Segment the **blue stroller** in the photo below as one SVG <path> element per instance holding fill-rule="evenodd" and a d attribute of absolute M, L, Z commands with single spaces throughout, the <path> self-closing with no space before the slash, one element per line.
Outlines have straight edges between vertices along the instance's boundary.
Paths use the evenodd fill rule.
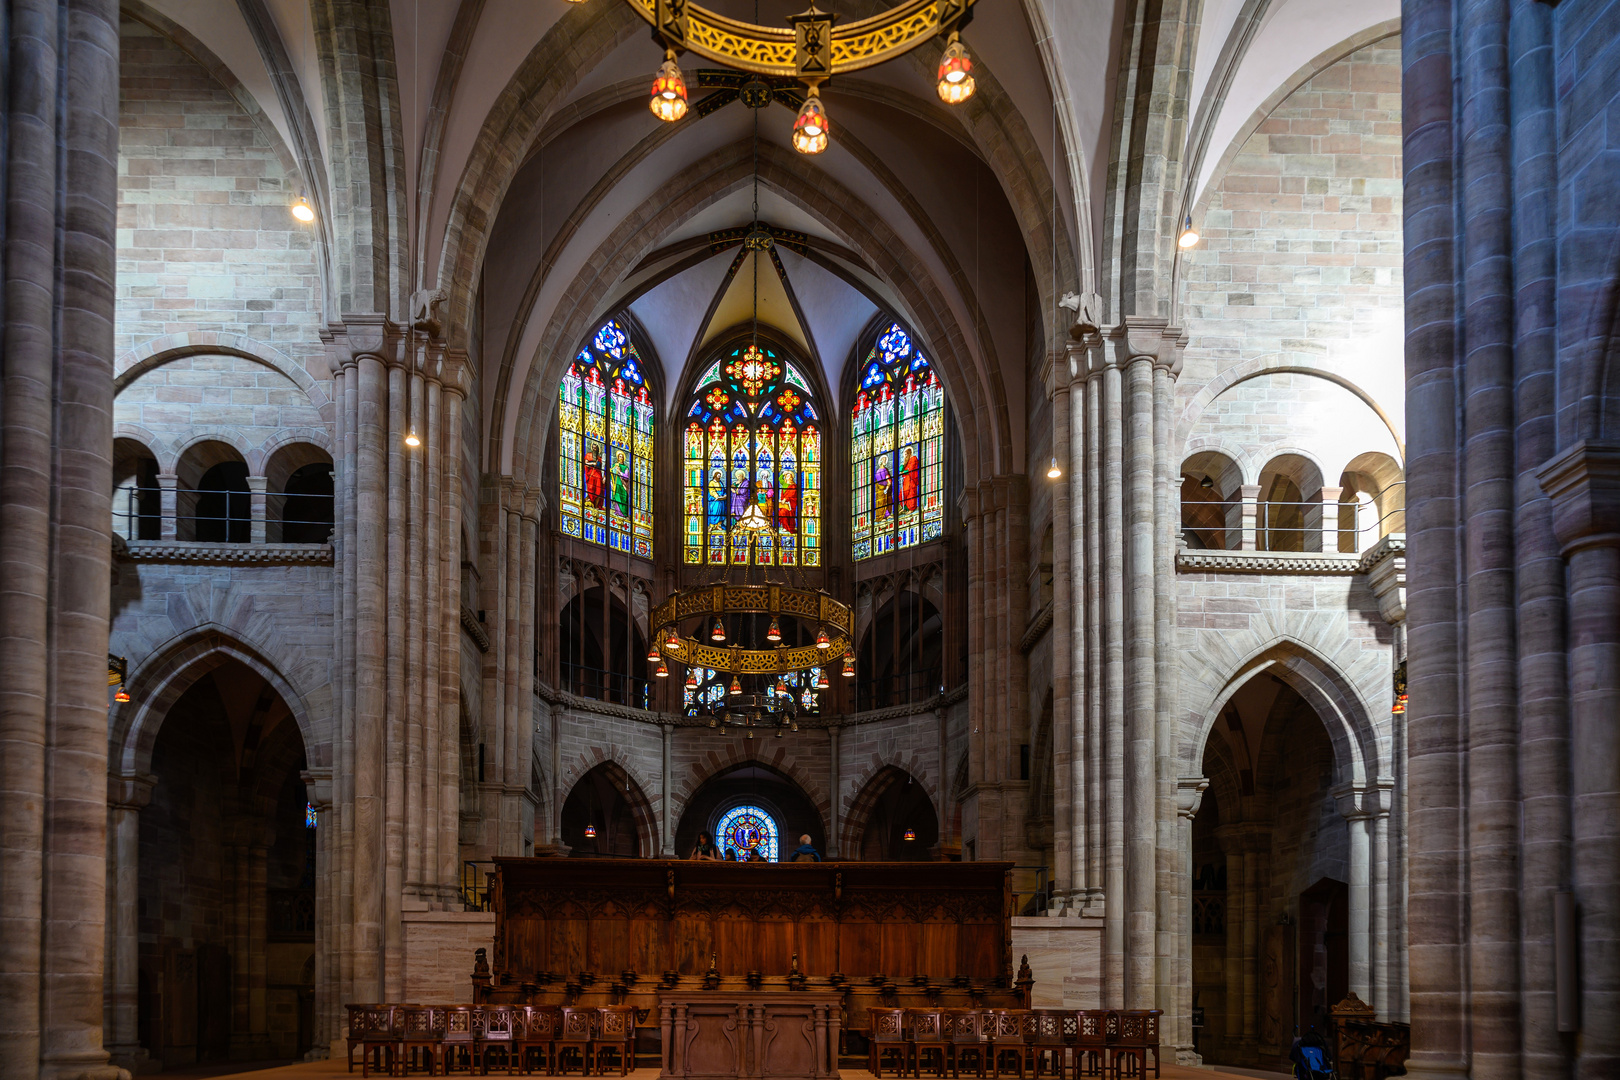
<path fill-rule="evenodd" d="M 1334 1073 L 1329 1065 L 1326 1052 L 1321 1046 L 1302 1045 L 1297 1048 L 1298 1057 L 1294 1069 L 1295 1080 L 1333 1080 Z"/>

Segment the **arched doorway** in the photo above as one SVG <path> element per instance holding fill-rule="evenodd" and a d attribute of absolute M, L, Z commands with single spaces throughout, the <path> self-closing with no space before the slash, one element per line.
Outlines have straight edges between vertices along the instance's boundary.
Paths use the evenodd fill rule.
<path fill-rule="evenodd" d="M 1191 829 L 1193 998 L 1205 1017 L 1198 1048 L 1207 1063 L 1284 1068 L 1295 1030 L 1322 1023 L 1326 1008 L 1343 999 L 1350 983 L 1346 938 L 1352 829 L 1337 803 L 1335 748 L 1324 720 L 1296 687 L 1268 672 L 1250 678 L 1227 700 L 1206 741 L 1202 766 L 1210 784 Z"/>
<path fill-rule="evenodd" d="M 137 854 L 138 964 L 135 1025 L 140 1044 L 167 1068 L 225 1060 L 281 1061 L 298 1059 L 312 1047 L 316 913 L 315 824 L 303 777 L 307 764 L 304 740 L 288 706 L 266 678 L 237 659 L 211 656 L 167 710 L 150 742 L 143 782 L 150 792 L 139 812 Z"/>
<path fill-rule="evenodd" d="M 607 760 L 593 768 L 577 781 L 562 804 L 560 819 L 561 837 L 574 857 L 650 857 L 657 853 L 656 826 L 651 807 L 645 795 L 623 767 Z"/>
<path fill-rule="evenodd" d="M 928 861 L 933 859 L 939 842 L 939 819 L 926 788 L 908 772 L 895 766 L 884 766 L 864 785 L 852 804 L 847 818 L 845 851 L 865 861 Z"/>
<path fill-rule="evenodd" d="M 676 854 L 690 854 L 700 831 L 718 839 L 727 814 L 737 809 L 762 819 L 775 829 L 778 840 L 778 856 L 785 860 L 800 845 L 800 836 L 809 835 L 811 844 L 826 857 L 826 835 L 821 813 L 812 800 L 797 783 L 785 774 L 763 763 L 749 762 L 736 765 L 711 777 L 696 790 L 686 804 L 675 833 Z M 734 841 L 745 833 L 735 833 Z"/>

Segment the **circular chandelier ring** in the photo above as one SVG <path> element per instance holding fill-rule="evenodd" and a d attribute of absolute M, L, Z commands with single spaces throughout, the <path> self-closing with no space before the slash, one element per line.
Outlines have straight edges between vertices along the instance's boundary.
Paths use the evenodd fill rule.
<path fill-rule="evenodd" d="M 785 674 L 829 666 L 835 658 L 840 659 L 853 647 L 850 639 L 840 635 L 831 639 L 829 648 L 822 650 L 814 645 L 768 649 L 750 649 L 739 646 L 709 646 L 691 638 L 682 638 L 682 649 L 676 652 L 661 642 L 660 649 L 665 657 L 689 666 L 707 668 L 730 674 Z"/>

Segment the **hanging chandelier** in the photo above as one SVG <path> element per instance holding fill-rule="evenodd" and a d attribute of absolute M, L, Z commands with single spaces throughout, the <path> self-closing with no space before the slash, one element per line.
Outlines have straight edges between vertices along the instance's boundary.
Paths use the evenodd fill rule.
<path fill-rule="evenodd" d="M 804 87 L 802 103 L 783 94 L 783 100 L 800 106 L 792 131 L 793 146 L 801 153 L 816 154 L 827 148 L 830 126 L 819 88 L 833 77 L 892 60 L 938 37 L 947 42 L 938 68 L 937 91 L 942 101 L 955 106 L 971 98 L 975 90 L 971 58 L 958 33 L 970 21 L 976 0 L 904 0 L 878 15 L 837 27 L 837 15 L 820 10 L 813 0 L 806 11 L 789 17 L 789 28 L 770 27 L 728 18 L 688 0 L 622 0 L 652 26 L 653 36 L 665 50 L 665 59 L 654 80 L 649 109 L 662 120 L 675 123 L 688 113 L 687 86 L 676 60 L 684 50 L 760 78 L 744 86 L 744 102 L 759 109 L 781 91 L 765 80 L 791 78 Z M 723 100 L 698 110 L 702 116 Z M 736 98 L 734 88 L 726 101 Z"/>

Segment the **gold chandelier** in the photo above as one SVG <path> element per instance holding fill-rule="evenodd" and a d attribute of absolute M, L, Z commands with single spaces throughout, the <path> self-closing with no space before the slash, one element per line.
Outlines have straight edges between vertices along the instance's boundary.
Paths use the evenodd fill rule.
<path fill-rule="evenodd" d="M 662 121 L 676 122 L 687 114 L 687 87 L 676 58 L 683 50 L 755 75 L 794 78 L 805 87 L 804 99 L 793 129 L 792 143 L 801 153 L 817 154 L 827 147 L 830 125 L 818 91 L 834 75 L 855 71 L 894 59 L 938 36 L 947 42 L 938 70 L 937 91 L 942 101 L 954 105 L 970 99 L 975 89 L 970 55 L 959 39 L 959 31 L 970 21 L 975 0 L 906 0 L 875 16 L 837 27 L 837 15 L 819 10 L 813 0 L 807 10 L 789 18 L 790 28 L 767 27 L 728 18 L 687 0 L 622 0 L 652 26 L 653 34 L 666 53 L 653 85 L 650 108 Z"/>
<path fill-rule="evenodd" d="M 671 596 L 653 610 L 650 622 L 661 629 L 653 636 L 659 654 L 667 660 L 735 675 L 789 674 L 826 666 L 831 657 L 840 656 L 852 661 L 853 614 L 851 608 L 825 592 L 779 584 L 746 584 L 718 583 L 687 588 Z M 728 637 L 725 627 L 727 617 L 769 614 L 773 619 L 765 640 L 778 642 L 764 647 L 743 644 Z M 780 644 L 779 618 L 789 616 L 818 627 L 814 644 L 792 647 Z M 680 624 L 689 622 L 705 630 L 712 644 L 706 644 L 695 635 L 682 635 Z M 739 520 L 737 528 L 747 528 L 747 516 Z"/>

